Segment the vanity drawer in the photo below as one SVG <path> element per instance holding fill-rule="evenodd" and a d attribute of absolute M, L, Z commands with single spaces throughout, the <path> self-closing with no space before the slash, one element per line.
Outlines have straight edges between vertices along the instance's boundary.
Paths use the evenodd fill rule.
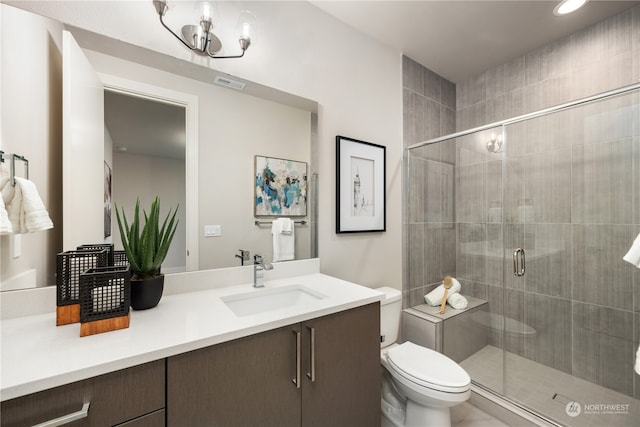
<path fill-rule="evenodd" d="M 38 424 L 80 411 L 84 403 L 90 402 L 87 416 L 73 423 L 74 426 L 113 426 L 161 409 L 165 408 L 165 359 L 156 361 L 99 376 L 2 402 L 0 426 L 5 427 L 20 427 Z"/>

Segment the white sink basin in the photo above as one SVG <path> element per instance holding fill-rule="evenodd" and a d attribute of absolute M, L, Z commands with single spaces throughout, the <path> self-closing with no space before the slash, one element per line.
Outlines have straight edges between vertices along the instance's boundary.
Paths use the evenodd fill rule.
<path fill-rule="evenodd" d="M 259 289 L 248 292 L 221 297 L 222 301 L 229 307 L 236 316 L 242 317 L 284 308 L 289 308 L 298 305 L 303 305 L 317 301 L 326 298 L 326 296 L 302 285 L 290 285 L 280 287 Z"/>

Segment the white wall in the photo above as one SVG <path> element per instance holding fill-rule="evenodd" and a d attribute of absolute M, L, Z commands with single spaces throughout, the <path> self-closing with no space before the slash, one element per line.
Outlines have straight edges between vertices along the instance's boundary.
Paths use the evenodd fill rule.
<path fill-rule="evenodd" d="M 235 256 L 238 249 L 246 249 L 272 259 L 272 250 L 270 227 L 255 227 L 253 212 L 254 158 L 256 154 L 306 162 L 310 162 L 310 151 L 311 125 L 309 112 L 276 103 L 217 86 L 200 82 L 95 52 L 86 50 L 87 55 L 97 71 L 108 74 L 198 96 L 199 131 L 198 158 L 199 184 L 198 205 L 200 269 L 226 267 L 240 265 Z M 310 227 L 297 227 L 296 232 L 296 259 L 308 258 L 310 254 Z M 137 181 L 122 181 L 116 174 L 120 153 L 114 153 L 114 197 L 117 203 L 119 188 Z M 204 224 L 222 225 L 222 237 L 203 237 Z M 134 188 L 149 188 L 144 174 L 140 180 L 146 184 Z M 129 206 L 135 205 L 135 197 L 131 198 Z"/>
<path fill-rule="evenodd" d="M 61 174 L 62 154 L 61 149 L 62 127 L 61 109 L 62 103 L 62 64 L 61 60 L 62 24 L 4 5 L 0 5 L 1 25 L 1 60 L 2 69 L 0 76 L 1 111 L 0 116 L 0 149 L 10 154 L 14 153 L 25 156 L 29 160 L 30 179 L 34 182 L 54 224 L 54 229 L 28 234 L 20 235 L 21 245 L 21 257 L 13 259 L 12 253 L 15 236 L 0 236 L 0 282 L 4 282 L 17 275 L 35 269 L 37 273 L 35 281 L 38 286 L 55 285 L 55 255 L 62 250 L 62 181 Z M 10 176 L 10 162 L 8 158 L 0 167 L 0 178 Z M 24 176 L 23 162 L 16 162 L 17 176 Z M 21 37 L 25 28 L 30 28 L 28 36 Z"/>
<path fill-rule="evenodd" d="M 113 179 L 112 183 L 113 193 L 112 236 L 116 249 L 123 250 L 114 206 L 124 210 L 130 223 L 132 219 L 136 200 L 140 199 L 141 209 L 148 211 L 155 197 L 159 196 L 161 203 L 161 220 L 164 220 L 170 209 L 175 209 L 178 205 L 178 212 L 176 217 L 179 221 L 179 225 L 166 258 L 162 266 L 164 272 L 184 271 L 186 266 L 186 229 L 184 225 L 185 217 L 185 166 L 183 160 L 139 155 L 117 152 L 113 152 Z M 140 192 L 141 187 L 146 190 Z"/>
<path fill-rule="evenodd" d="M 223 41 L 228 41 L 227 53 L 231 53 L 235 48 L 231 31 L 240 9 L 249 8 L 258 15 L 259 37 L 243 59 L 218 61 L 200 58 L 187 51 L 160 26 L 152 5 L 146 2 L 24 2 L 20 5 L 78 26 L 183 59 L 210 66 L 235 75 L 318 101 L 319 181 L 319 251 L 322 272 L 370 286 L 389 285 L 400 289 L 402 277 L 402 217 L 401 212 L 402 104 L 401 55 L 340 22 L 307 2 L 221 2 L 220 9 L 224 19 L 219 34 Z M 374 234 L 335 235 L 335 138 L 338 134 L 387 146 L 387 232 Z M 166 19 L 172 26 L 181 23 L 177 6 Z"/>

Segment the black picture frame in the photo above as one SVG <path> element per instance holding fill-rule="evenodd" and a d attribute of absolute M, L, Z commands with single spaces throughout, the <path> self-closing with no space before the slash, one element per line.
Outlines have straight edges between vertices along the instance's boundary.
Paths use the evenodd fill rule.
<path fill-rule="evenodd" d="M 387 147 L 339 135 L 336 138 L 336 234 L 350 233 L 386 232 L 386 148 Z"/>

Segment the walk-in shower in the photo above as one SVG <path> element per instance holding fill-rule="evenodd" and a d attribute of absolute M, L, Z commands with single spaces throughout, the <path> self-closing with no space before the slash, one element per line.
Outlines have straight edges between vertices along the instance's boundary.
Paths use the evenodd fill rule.
<path fill-rule="evenodd" d="M 486 329 L 488 344 L 461 362 L 477 387 L 563 425 L 638 425 L 640 418 L 640 377 L 633 368 L 640 337 L 640 270 L 622 260 L 640 230 L 640 83 L 620 90 L 407 147 L 405 154 L 405 191 L 406 279 L 413 289 L 422 282 L 422 296 L 449 274 L 462 282 L 462 293 L 489 301 L 489 311 L 477 319 Z"/>

